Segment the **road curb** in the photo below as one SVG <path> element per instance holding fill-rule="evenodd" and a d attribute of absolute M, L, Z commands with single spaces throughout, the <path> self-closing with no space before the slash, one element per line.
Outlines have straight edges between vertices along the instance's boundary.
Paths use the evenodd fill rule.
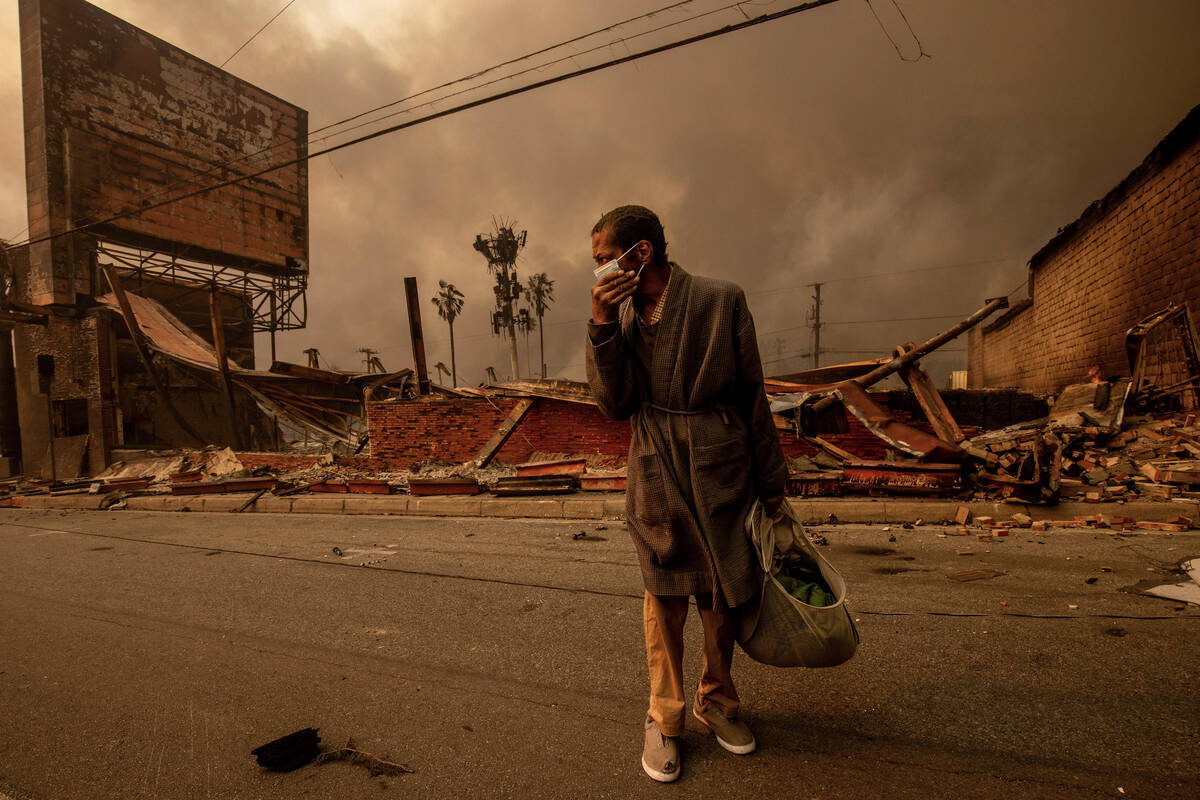
<path fill-rule="evenodd" d="M 799 518 L 806 523 L 939 523 L 953 520 L 960 506 L 967 506 L 973 517 L 990 516 L 1001 522 L 1020 512 L 1036 520 L 1069 521 L 1081 516 L 1123 516 L 1142 521 L 1166 522 L 1182 516 L 1200 524 L 1200 501 L 1102 503 L 1065 502 L 1055 506 L 1039 506 L 1016 503 L 962 502 L 933 499 L 891 498 L 790 498 Z M 309 495 L 294 497 L 262 497 L 241 513 L 286 513 L 516 518 L 580 520 L 615 520 L 624 519 L 624 494 L 613 493 L 595 497 L 567 496 L 547 498 L 497 498 L 484 495 L 461 497 L 414 497 L 407 495 Z M 165 512 L 235 512 L 251 498 L 244 494 L 219 494 L 199 496 L 158 495 L 126 498 L 126 507 L 131 510 Z M 99 510 L 101 498 L 95 495 L 36 495 L 20 497 L 19 507 L 30 509 Z"/>

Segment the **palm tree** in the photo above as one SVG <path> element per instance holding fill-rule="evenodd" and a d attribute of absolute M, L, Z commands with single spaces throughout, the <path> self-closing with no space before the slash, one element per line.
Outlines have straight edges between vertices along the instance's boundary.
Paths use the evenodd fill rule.
<path fill-rule="evenodd" d="M 527 368 L 530 360 L 529 353 L 529 334 L 533 329 L 534 325 L 532 317 L 527 309 L 521 308 L 518 312 L 514 321 L 516 330 L 524 335 L 526 346 L 526 360 Z M 514 380 L 519 380 L 519 377 L 515 377 Z M 532 370 L 530 376 L 532 379 Z"/>
<path fill-rule="evenodd" d="M 440 291 L 432 300 L 438 310 L 439 316 L 448 322 L 450 335 L 452 385 L 457 388 L 456 362 L 453 329 L 453 322 L 459 315 L 464 304 L 464 295 L 453 285 L 443 280 L 439 280 Z"/>
<path fill-rule="evenodd" d="M 544 354 L 544 339 L 542 319 L 544 314 L 554 300 L 553 288 L 554 282 L 548 278 L 547 274 L 543 272 L 534 274 L 528 279 L 527 290 L 528 299 L 538 320 L 539 340 L 541 355 L 541 367 L 540 374 L 542 379 L 546 378 L 546 366 Z"/>

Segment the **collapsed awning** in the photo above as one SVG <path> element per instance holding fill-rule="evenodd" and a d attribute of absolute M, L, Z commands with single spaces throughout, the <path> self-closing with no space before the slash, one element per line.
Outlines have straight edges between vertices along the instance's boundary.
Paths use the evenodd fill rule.
<path fill-rule="evenodd" d="M 233 383 L 248 392 L 264 409 L 297 427 L 309 429 L 353 447 L 358 445 L 366 429 L 364 403 L 368 397 L 382 393 L 401 396 L 412 383 L 412 371 L 408 369 L 386 374 L 326 373 L 337 377 L 337 381 L 313 374 L 313 370 L 294 375 L 279 371 L 247 370 L 227 358 L 227 368 Z M 138 331 L 147 346 L 175 362 L 210 373 L 219 373 L 218 358 L 214 347 L 156 300 L 125 292 Z M 112 293 L 97 298 L 98 305 L 123 317 L 120 305 Z"/>

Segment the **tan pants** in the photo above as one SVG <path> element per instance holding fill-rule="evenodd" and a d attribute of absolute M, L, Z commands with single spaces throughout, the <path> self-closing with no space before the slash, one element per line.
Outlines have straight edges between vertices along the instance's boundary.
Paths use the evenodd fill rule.
<path fill-rule="evenodd" d="M 683 685 L 683 629 L 688 612 L 689 596 L 657 596 L 646 592 L 644 598 L 644 627 L 651 689 L 648 714 L 655 721 L 664 736 L 677 736 L 683 734 L 685 717 L 685 697 Z M 739 701 L 730 672 L 734 641 L 733 619 L 730 615 L 712 609 L 711 595 L 701 595 L 696 598 L 704 634 L 702 671 L 696 702 L 700 709 L 715 704 L 730 720 L 737 716 Z"/>

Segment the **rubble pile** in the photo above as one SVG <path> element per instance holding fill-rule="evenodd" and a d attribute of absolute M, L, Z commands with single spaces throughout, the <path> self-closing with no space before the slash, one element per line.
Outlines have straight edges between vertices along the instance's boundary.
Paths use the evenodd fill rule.
<path fill-rule="evenodd" d="M 1119 429 L 1090 426 L 1081 428 L 1030 424 L 983 434 L 971 440 L 967 450 L 980 467 L 974 477 L 977 487 L 972 496 L 976 499 L 1013 499 L 1025 502 L 1054 502 L 1061 498 L 1097 503 L 1145 500 L 1200 499 L 1200 413 L 1179 412 L 1171 414 L 1127 418 Z"/>

